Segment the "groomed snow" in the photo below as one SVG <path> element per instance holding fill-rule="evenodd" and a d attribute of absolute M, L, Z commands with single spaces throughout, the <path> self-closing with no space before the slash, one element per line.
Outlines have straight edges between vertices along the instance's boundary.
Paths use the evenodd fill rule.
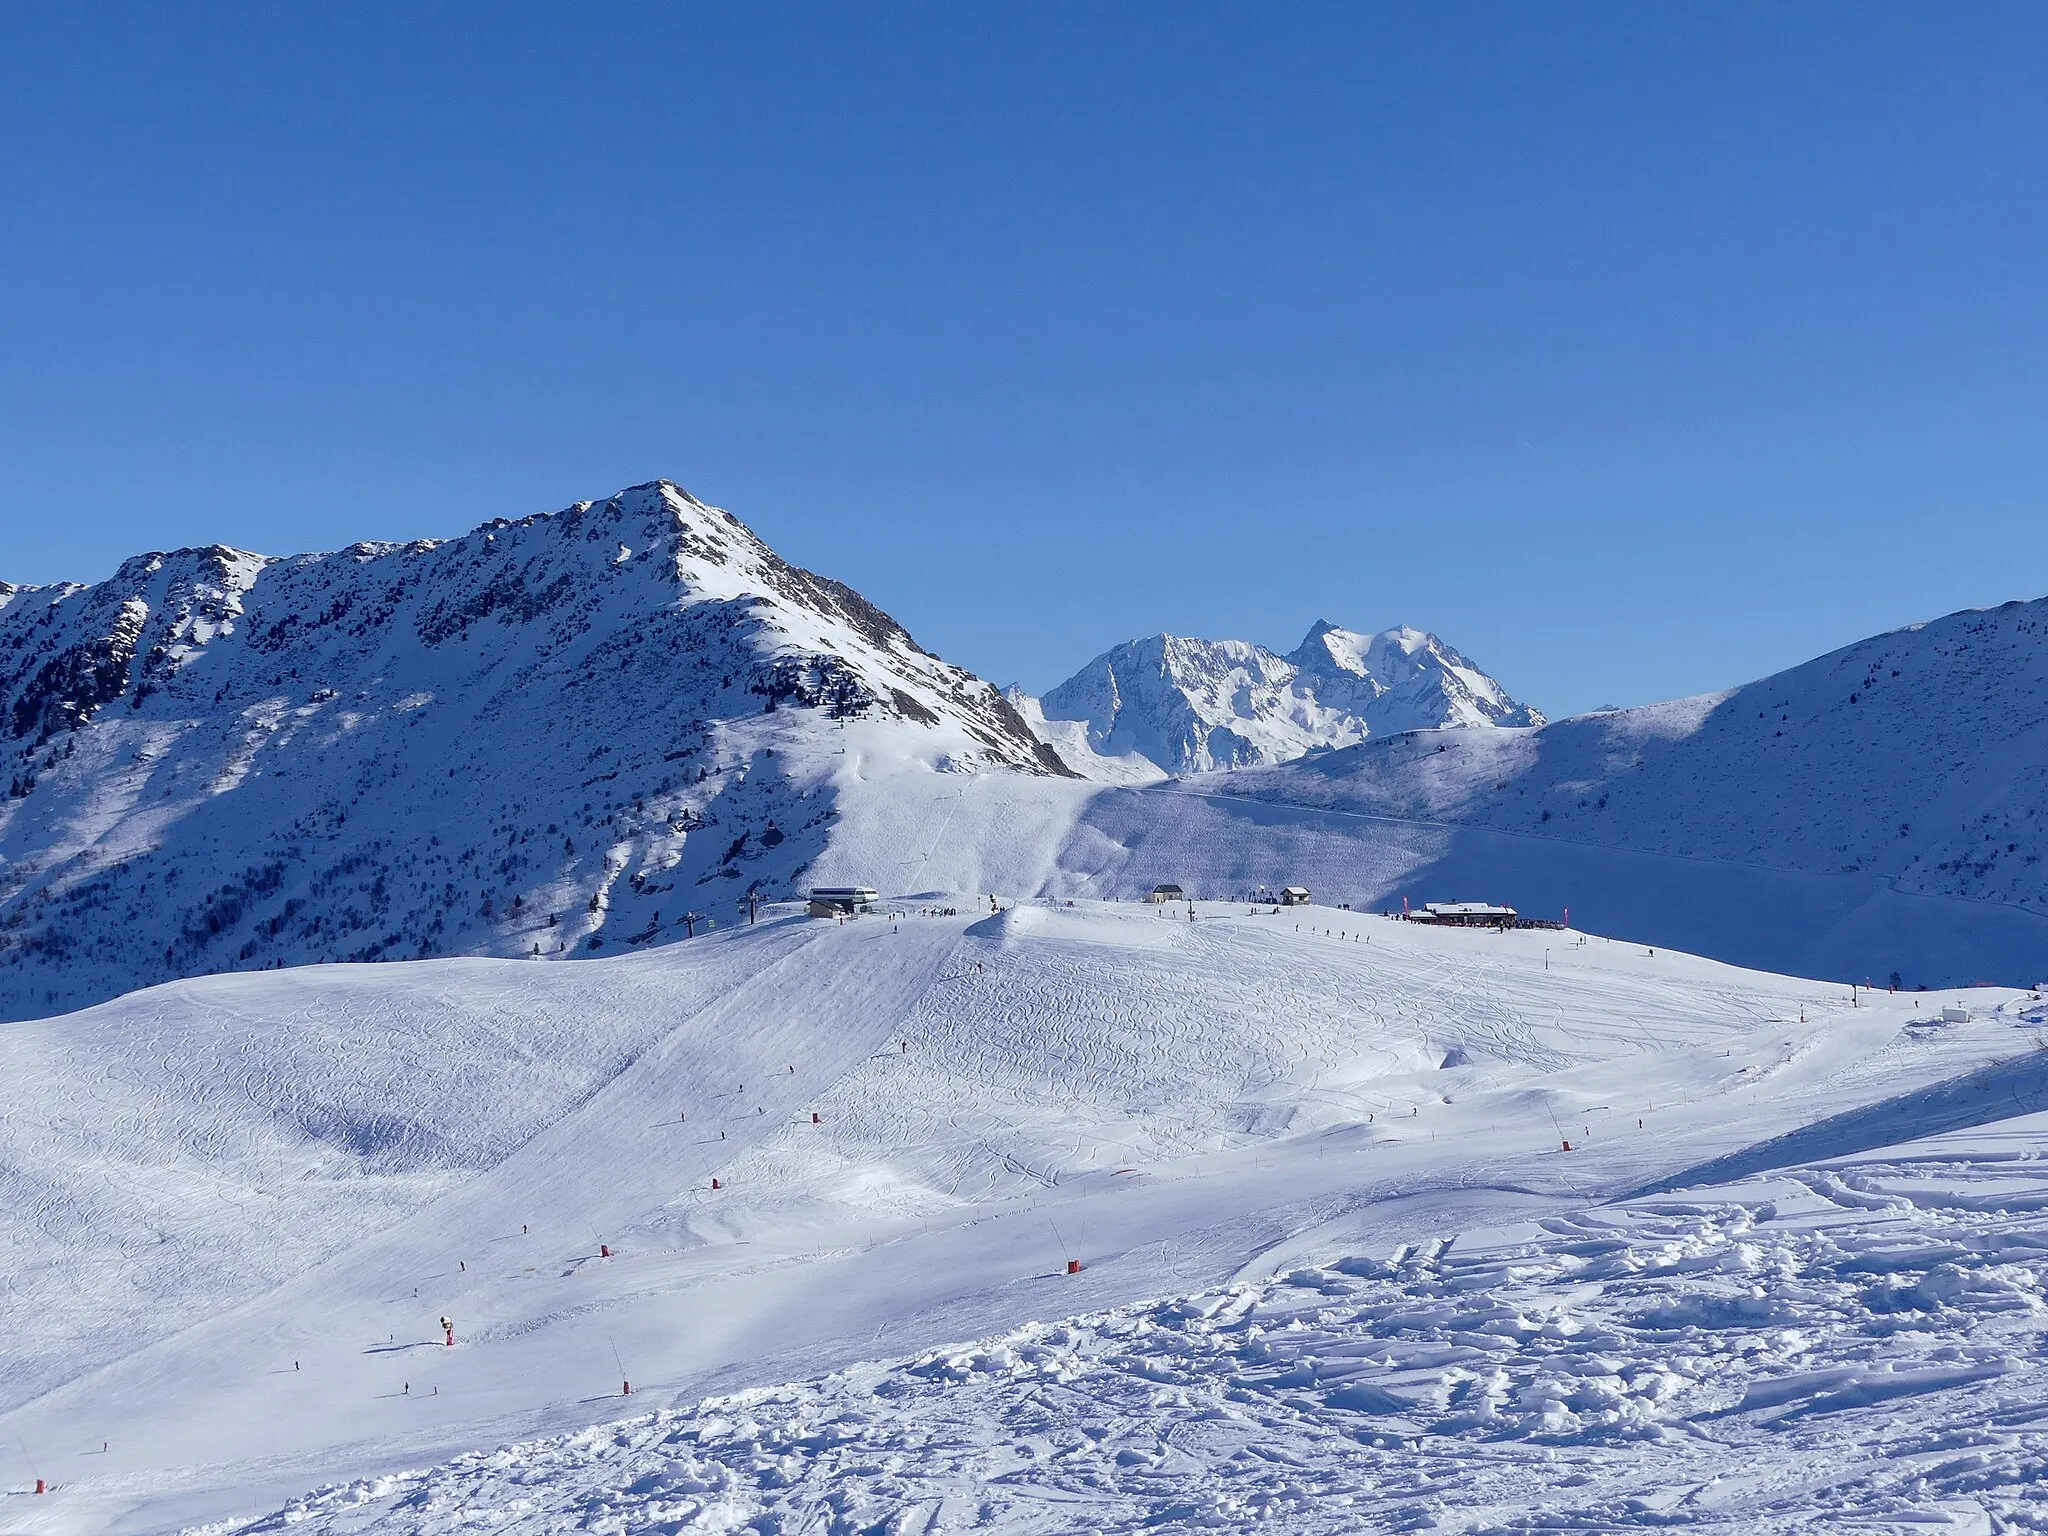
<path fill-rule="evenodd" d="M 960 1529 L 1044 1530 L 1241 1520 L 1261 1506 L 1304 1530 L 1391 1526 L 1438 1501 L 1475 1529 L 1534 1508 L 1626 1510 L 1656 1468 L 1770 1474 L 1781 1491 L 1844 1460 L 1807 1436 L 1878 1434 L 1853 1397 L 1767 1430 L 1800 1396 L 1714 1419 L 1751 1378 L 1821 1372 L 1809 1400 L 1879 1375 L 1917 1383 L 1928 1437 L 1964 1402 L 2015 1413 L 2028 1382 L 2031 1124 L 2001 1132 L 1995 1169 L 1903 1174 L 1873 1195 L 1844 1175 L 1601 1204 L 1824 1121 L 1834 1162 L 1940 1127 L 1949 1135 L 2043 1104 L 2038 1001 L 2011 990 L 1876 996 L 1575 934 L 1439 932 L 1335 909 L 1022 905 L 895 881 L 898 916 L 837 925 L 774 912 L 760 926 L 579 966 L 463 959 L 204 978 L 0 1032 L 9 1113 L 0 1129 L 0 1229 L 11 1284 L 0 1432 L 22 1455 L 0 1529 L 103 1532 L 316 1521 L 321 1529 L 710 1529 Z M 1894 1271 L 1949 1311 L 1882 1310 L 1844 1245 L 1852 1228 L 1945 1256 Z M 1693 1364 L 1639 1310 L 1695 1305 Z M 1980 1456 L 1998 1489 L 2025 1463 L 2023 1439 Z M 1935 1086 L 2018 1058 L 1975 1098 Z M 1870 1476 L 1870 1509 L 1923 1494 Z M 1464 1462 L 1457 1489 L 1420 1473 Z"/>

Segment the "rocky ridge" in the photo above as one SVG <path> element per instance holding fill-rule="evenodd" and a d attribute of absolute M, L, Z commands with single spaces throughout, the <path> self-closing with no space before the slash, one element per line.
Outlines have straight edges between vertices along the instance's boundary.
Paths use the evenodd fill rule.
<path fill-rule="evenodd" d="M 103 583 L 5 588 L 0 603 L 0 1016 L 36 1015 L 167 979 L 219 970 L 466 953 L 564 955 L 685 936 L 704 918 L 731 922 L 744 895 L 787 888 L 823 845 L 852 726 L 863 746 L 940 771 L 1066 774 L 995 687 L 923 651 L 893 619 L 848 587 L 785 562 L 735 518 L 665 481 L 550 514 L 491 522 L 456 540 L 358 544 L 334 553 L 274 558 L 218 546 L 133 557 Z"/>

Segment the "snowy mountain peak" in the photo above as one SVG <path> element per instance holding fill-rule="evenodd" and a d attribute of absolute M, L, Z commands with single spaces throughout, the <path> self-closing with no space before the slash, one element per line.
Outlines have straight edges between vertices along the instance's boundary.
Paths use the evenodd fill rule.
<path fill-rule="evenodd" d="M 925 652 L 897 623 L 851 588 L 783 561 L 734 516 L 660 480 L 549 514 L 491 521 L 456 539 L 356 544 L 338 552 L 274 558 L 219 546 L 139 555 L 98 584 L 14 589 L 0 605 L 0 1017 L 19 1017 L 192 973 L 337 959 L 366 960 L 457 953 L 546 955 L 681 937 L 720 894 L 786 890 L 823 847 L 842 781 L 876 770 L 1068 773 L 992 685 Z"/>
<path fill-rule="evenodd" d="M 1533 726 L 1545 723 L 1541 713 L 1512 699 L 1500 684 L 1435 634 L 1403 625 L 1367 637 L 1320 620 L 1288 660 L 1305 674 L 1329 684 L 1354 679 L 1342 702 L 1362 713 L 1381 699 L 1400 698 L 1387 712 L 1395 718 L 1442 726 Z"/>
<path fill-rule="evenodd" d="M 1283 656 L 1250 642 L 1204 640 L 1163 634 L 1130 641 L 1103 654 L 1043 697 L 1040 736 L 1058 746 L 1064 761 L 1094 777 L 1128 782 L 1135 762 L 1149 763 L 1161 775 L 1284 762 L 1318 749 L 1354 745 L 1373 735 L 1443 726 L 1541 724 L 1541 714 L 1517 702 L 1461 654 L 1430 633 L 1403 626 L 1367 636 L 1319 619 L 1294 654 Z"/>
<path fill-rule="evenodd" d="M 1367 675 L 1370 670 L 1365 661 L 1365 654 L 1375 639 L 1347 630 L 1327 620 L 1318 619 L 1290 659 L 1304 667 L 1322 663 L 1359 675 Z M 1421 632 L 1402 626 L 1384 633 L 1391 636 L 1421 637 Z"/>

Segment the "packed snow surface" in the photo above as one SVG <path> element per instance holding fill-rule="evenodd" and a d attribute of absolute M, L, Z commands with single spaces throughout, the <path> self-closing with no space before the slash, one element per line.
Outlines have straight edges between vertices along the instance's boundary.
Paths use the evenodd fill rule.
<path fill-rule="evenodd" d="M 1566 932 L 1446 932 L 1331 908 L 1006 904 L 932 891 L 844 925 L 771 910 L 757 926 L 575 966 L 472 958 L 187 980 L 1 1033 L 0 1226 L 10 1288 L 0 1427 L 22 1455 L 0 1530 L 574 1530 L 1188 1529 L 1268 1517 L 1276 1530 L 1605 1528 L 1663 1521 L 1789 1531 L 1819 1513 L 2021 1529 L 2048 1404 L 2039 1364 L 2047 1186 L 2037 1173 L 2043 1003 L 2019 990 L 1873 995 Z"/>
<path fill-rule="evenodd" d="M 813 869 L 814 876 L 893 889 L 983 889 L 1080 899 L 1136 899 L 1165 881 L 1199 896 L 1223 898 L 1305 883 L 1323 904 L 1399 912 L 1403 903 L 1472 899 L 1504 902 L 1535 918 L 1570 918 L 1580 928 L 1784 973 L 1886 984 L 1895 970 L 1906 989 L 1973 981 L 2031 984 L 2048 972 L 2048 910 L 1956 894 L 1907 889 L 1881 871 L 1804 869 L 1539 836 L 1523 831 L 1281 800 L 1319 781 L 1309 768 L 1198 776 L 1159 785 L 1117 786 L 1008 774 L 934 774 L 869 750 L 843 759 L 831 836 Z M 1471 733 L 1446 731 L 1399 739 L 1443 746 Z"/>

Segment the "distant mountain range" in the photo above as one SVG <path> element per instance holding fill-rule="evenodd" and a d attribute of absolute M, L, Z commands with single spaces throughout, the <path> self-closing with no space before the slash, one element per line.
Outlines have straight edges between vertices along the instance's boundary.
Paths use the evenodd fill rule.
<path fill-rule="evenodd" d="M 1439 637 L 1405 626 L 1366 636 L 1321 620 L 1286 657 L 1247 641 L 1186 639 L 1166 634 L 1126 642 L 1104 653 L 1036 701 L 1015 698 L 1035 729 L 1083 776 L 1118 782 L 1285 762 L 1315 751 L 1350 746 L 1377 736 L 1450 726 L 1536 726 L 1545 720 Z"/>
<path fill-rule="evenodd" d="M 465 536 L 278 559 L 221 547 L 137 556 L 100 584 L 0 588 L 0 1018 L 43 1015 L 165 980 L 217 971 L 464 954 L 567 958 L 680 939 L 817 878 L 909 892 L 1130 896 L 1165 878 L 1221 896 L 1312 873 L 1320 896 L 1362 904 L 1473 895 L 1581 905 L 1605 930 L 1820 974 L 2001 975 L 2048 957 L 2048 602 L 1959 614 L 1859 643 L 1780 675 L 1702 699 L 1547 722 L 1454 648 L 1414 628 L 1365 635 L 1318 622 L 1295 652 L 1161 635 L 1116 646 L 1039 700 L 997 688 L 930 654 L 858 592 L 781 560 L 735 518 L 665 481 L 554 513 L 486 524 Z"/>

